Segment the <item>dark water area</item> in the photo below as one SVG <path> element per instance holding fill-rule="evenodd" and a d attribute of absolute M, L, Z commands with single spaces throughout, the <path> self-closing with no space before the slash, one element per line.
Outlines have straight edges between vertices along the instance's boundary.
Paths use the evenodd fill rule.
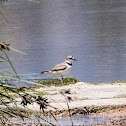
<path fill-rule="evenodd" d="M 60 0 L 36 0 L 37 2 L 33 1 L 23 0 L 7 0 L 9 1 L 0 2 L 0 41 L 5 41 L 11 44 L 11 46 L 23 52 L 28 53 L 25 55 L 11 51 L 8 54 L 18 74 L 23 76 L 27 78 L 41 78 L 54 77 L 51 75 L 39 75 L 40 72 L 51 68 L 58 63 L 64 61 L 66 56 L 72 54 L 78 61 L 73 63 L 73 67 L 71 73 L 65 77 L 73 77 L 77 78 L 81 81 L 91 82 L 95 83 L 100 82 L 122 81 L 126 81 L 125 75 L 126 75 L 126 0 Z M 8 63 L 1 63 L 0 67 L 0 71 L 11 75 L 12 71 Z M 4 17 L 6 18 L 9 24 L 5 21 Z M 3 56 L 1 51 L 1 56 Z M 13 28 L 9 27 L 12 26 Z"/>

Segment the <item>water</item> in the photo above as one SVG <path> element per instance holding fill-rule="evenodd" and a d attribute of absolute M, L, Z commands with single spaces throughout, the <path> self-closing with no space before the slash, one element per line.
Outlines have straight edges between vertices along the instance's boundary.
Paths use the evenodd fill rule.
<path fill-rule="evenodd" d="M 81 115 L 77 116 L 72 116 L 72 121 L 72 122 L 71 121 L 70 119 L 71 118 L 67 116 L 61 117 L 57 117 L 56 120 L 54 118 L 50 117 L 44 118 L 46 121 L 58 126 L 72 126 L 72 124 L 73 121 L 73 123 L 74 126 L 90 126 L 95 125 L 95 126 L 99 124 L 99 125 L 104 124 L 108 121 L 110 121 L 110 119 L 114 116 L 110 115 L 112 116 L 99 116 L 95 117 L 92 115 Z M 40 122 L 48 125 L 50 124 L 45 122 L 41 119 L 37 118 L 33 118 L 31 119 L 25 118 L 24 121 L 18 118 L 12 118 L 8 121 L 18 125 L 19 124 L 21 124 L 25 126 L 31 123 L 36 123 L 36 124 L 38 123 L 39 125 Z"/>
<path fill-rule="evenodd" d="M 9 24 L 5 21 L 2 15 L 0 13 L 0 41 L 6 41 L 11 44 L 11 46 L 23 52 L 27 53 L 27 55 L 20 54 L 15 52 L 7 52 L 16 69 L 19 75 L 23 75 L 27 77 L 40 76 L 41 78 L 54 77 L 50 75 L 45 75 L 43 76 L 39 74 L 41 71 L 46 70 L 51 68 L 58 63 L 63 62 L 66 56 L 72 54 L 78 61 L 73 63 L 73 67 L 71 73 L 67 76 L 77 78 L 81 81 L 91 82 L 95 83 L 100 82 L 108 82 L 120 80 L 121 81 L 125 81 L 126 69 L 126 4 L 126 0 L 89 0 L 91 1 L 83 0 L 36 0 L 39 2 L 33 2 L 26 0 L 10 0 L 0 3 L 0 11 L 4 16 L 8 20 Z M 0 70 L 5 73 L 11 74 L 12 70 L 9 65 L 5 63 L 1 63 Z M 13 29 L 9 26 L 11 25 Z"/>
<path fill-rule="evenodd" d="M 101 116 L 94 117 L 91 115 L 80 115 L 78 116 L 74 116 L 72 117 L 72 121 L 71 123 L 70 117 L 57 118 L 57 121 L 53 121 L 49 120 L 49 122 L 51 122 L 56 125 L 63 126 L 71 126 L 72 124 L 73 121 L 73 125 L 76 126 L 83 126 L 81 125 L 88 126 L 100 124 L 98 125 L 103 124 L 104 124 L 108 121 L 109 121 L 111 117 L 107 117 Z M 54 120 L 53 118 L 52 120 Z"/>

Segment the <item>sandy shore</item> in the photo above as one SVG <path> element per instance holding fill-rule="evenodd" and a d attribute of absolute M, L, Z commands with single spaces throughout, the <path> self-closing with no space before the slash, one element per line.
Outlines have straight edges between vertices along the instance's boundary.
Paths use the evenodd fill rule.
<path fill-rule="evenodd" d="M 93 84 L 81 82 L 79 82 L 75 84 L 71 84 L 67 86 L 55 87 L 55 86 L 39 88 L 40 89 L 35 89 L 36 91 L 48 93 L 48 95 L 44 95 L 43 97 L 47 97 L 50 105 L 57 108 L 59 110 L 67 110 L 68 106 L 67 107 L 66 101 L 64 97 L 60 92 L 65 90 L 69 90 L 70 92 L 70 94 L 66 94 L 66 96 L 71 97 L 73 101 L 72 101 L 69 103 L 70 109 L 86 107 L 87 106 L 99 106 L 116 105 L 126 105 L 126 83 L 122 83 L 98 84 Z M 27 107 L 33 110 L 38 110 L 39 112 L 39 105 L 36 103 L 32 103 L 34 104 L 28 104 L 28 106 Z M 49 107 L 48 106 L 47 110 L 54 110 L 53 108 Z M 17 100 L 20 104 L 21 99 L 17 99 Z"/>

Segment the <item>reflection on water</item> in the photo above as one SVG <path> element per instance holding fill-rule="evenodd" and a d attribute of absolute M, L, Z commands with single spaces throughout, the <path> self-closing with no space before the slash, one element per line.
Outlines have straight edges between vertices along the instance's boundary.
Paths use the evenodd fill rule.
<path fill-rule="evenodd" d="M 16 69 L 19 74 L 32 75 L 38 75 L 41 71 L 52 68 L 55 65 L 63 61 L 67 55 L 72 54 L 79 61 L 73 64 L 73 68 L 71 72 L 68 76 L 77 78 L 81 81 L 92 82 L 107 82 L 120 80 L 125 82 L 126 66 L 126 44 L 125 40 L 126 26 L 126 1 L 122 0 L 103 0 L 105 1 L 97 0 L 90 1 L 84 0 L 38 0 L 38 2 L 33 2 L 25 0 L 13 0 L 9 1 L 3 2 L 0 5 L 0 11 L 6 17 L 8 21 L 13 27 L 13 30 L 4 19 L 2 15 L 0 15 L 0 41 L 8 41 L 12 46 L 21 51 L 22 51 L 28 54 L 24 55 L 17 53 L 13 52 L 9 52 L 9 56 L 13 62 Z M 12 73 L 9 65 L 4 63 L 0 67 L 1 71 L 8 73 Z M 48 77 L 48 75 L 44 75 L 42 77 Z"/>

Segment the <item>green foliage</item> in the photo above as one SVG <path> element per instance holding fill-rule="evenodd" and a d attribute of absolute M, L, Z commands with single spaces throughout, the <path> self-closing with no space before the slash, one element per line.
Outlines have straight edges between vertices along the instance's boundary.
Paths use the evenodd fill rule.
<path fill-rule="evenodd" d="M 17 116 L 22 118 L 23 117 L 25 116 L 21 113 L 13 111 L 9 104 L 12 103 L 14 108 L 18 109 L 16 102 L 15 97 L 21 97 L 21 95 L 19 89 L 13 86 L 13 84 L 6 83 L 8 82 L 6 81 L 8 77 L 11 78 L 11 74 L 10 76 L 4 75 L 4 73 L 0 72 L 0 105 L 4 107 L 1 107 L 0 110 L 0 119 L 4 118 L 4 119 L 8 117 L 9 116 Z M 1 54 L 3 53 L 2 57 L 1 55 L 0 57 L 0 61 L 4 62 L 8 62 L 10 66 L 16 75 L 16 78 L 19 79 L 19 78 L 15 69 L 13 65 L 8 56 L 6 51 L 10 51 L 10 44 L 6 44 L 5 42 L 0 42 L 0 48 Z M 3 80 L 4 78 L 4 82 Z"/>
<path fill-rule="evenodd" d="M 50 86 L 59 86 L 71 84 L 75 84 L 75 83 L 79 82 L 79 80 L 75 78 L 64 78 L 63 80 L 64 84 L 61 84 L 61 80 L 56 78 L 54 79 L 50 78 L 52 79 L 40 80 L 38 80 L 37 83 L 42 84 L 43 87 L 43 85 Z M 37 85 L 34 87 L 38 88 L 36 87 L 42 87 L 39 85 L 40 86 Z"/>
<path fill-rule="evenodd" d="M 30 103 L 35 102 L 39 104 L 40 105 L 40 109 L 42 109 L 43 113 L 46 108 L 47 108 L 48 104 L 47 98 L 41 97 L 46 93 L 40 92 L 35 92 L 34 88 L 26 88 L 19 86 L 15 86 L 12 84 L 8 83 L 8 80 L 16 80 L 21 81 L 32 84 L 36 84 L 37 83 L 27 81 L 25 80 L 21 80 L 18 75 L 13 65 L 6 52 L 7 51 L 13 50 L 20 53 L 25 54 L 17 50 L 10 47 L 10 44 L 6 44 L 5 42 L 0 42 L 0 49 L 1 53 L 3 53 L 1 57 L 0 55 L 0 62 L 8 62 L 10 66 L 14 72 L 16 76 L 17 77 L 15 77 L 11 75 L 6 75 L 0 71 L 0 120 L 7 120 L 11 117 L 19 117 L 23 119 L 24 117 L 27 118 L 27 117 L 31 118 L 27 115 L 31 114 L 38 118 L 43 119 L 43 118 L 39 116 L 36 112 L 30 109 L 27 109 L 25 110 L 21 108 L 17 105 L 17 101 L 14 99 L 20 97 L 22 99 L 21 103 L 24 107 L 25 106 L 28 104 L 32 104 Z M 44 120 L 44 121 L 49 123 L 49 124 L 53 125 L 53 124 L 49 122 L 45 119 Z M 31 91 L 35 93 L 29 94 L 31 93 L 28 91 L 30 91 Z M 6 125 L 6 122 L 5 123 Z"/>
<path fill-rule="evenodd" d="M 19 86 L 15 86 L 12 84 L 8 83 L 8 80 L 15 80 L 22 81 L 27 83 L 36 84 L 36 83 L 23 80 L 20 79 L 11 61 L 8 56 L 6 51 L 15 50 L 13 51 L 19 52 L 23 54 L 26 54 L 12 48 L 11 46 L 10 48 L 10 44 L 6 44 L 5 42 L 0 42 L 0 49 L 2 56 L 0 56 L 0 61 L 3 62 L 8 62 L 10 66 L 14 72 L 16 76 L 17 77 L 15 77 L 11 75 L 6 75 L 0 71 L 0 120 L 9 119 L 11 117 L 19 117 L 23 119 L 24 117 L 28 117 L 29 112 L 29 110 L 31 114 L 29 115 L 33 114 L 36 117 L 40 116 L 33 111 L 29 109 L 25 110 L 21 108 L 17 105 L 17 102 L 15 98 L 16 98 L 20 97 L 22 100 L 22 102 L 21 102 L 24 106 L 28 104 L 26 103 L 32 103 L 31 100 L 31 98 L 35 98 L 33 99 L 37 101 L 35 102 L 40 102 L 39 104 L 43 110 L 46 108 L 45 104 L 43 108 L 43 105 L 44 101 L 42 100 L 49 100 L 44 98 L 41 96 L 45 94 L 42 92 L 34 92 L 34 90 L 34 88 L 26 88 Z M 33 92 L 35 93 L 29 94 L 31 93 L 29 91 Z M 52 123 L 47 122 L 50 124 Z M 42 117 L 38 117 L 40 118 Z M 9 71 L 8 72 L 9 74 Z"/>

